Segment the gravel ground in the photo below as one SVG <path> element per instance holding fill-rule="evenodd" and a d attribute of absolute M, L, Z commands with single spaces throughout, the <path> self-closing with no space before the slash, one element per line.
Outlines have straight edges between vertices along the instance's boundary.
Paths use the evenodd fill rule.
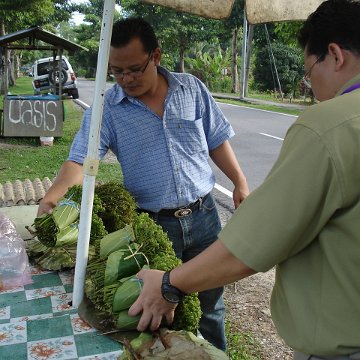
<path fill-rule="evenodd" d="M 250 346 L 259 355 L 261 360 L 292 360 L 293 356 L 293 352 L 278 335 L 271 319 L 270 308 L 270 298 L 275 276 L 275 271 L 274 269 L 265 273 L 259 273 L 230 285 L 225 287 L 224 299 L 227 307 L 227 319 L 230 323 L 233 329 L 239 332 L 249 334 L 255 341 L 254 346 Z M 214 190 L 222 226 L 224 226 L 231 216 L 233 211 L 225 204 L 227 203 L 223 195 Z"/>
<path fill-rule="evenodd" d="M 229 285 L 225 288 L 225 293 L 224 297 L 227 308 L 227 318 L 233 328 L 240 332 L 248 334 L 257 341 L 253 347 L 259 355 L 261 360 L 291 360 L 293 355 L 292 351 L 277 334 L 270 315 L 269 302 L 274 279 L 275 270 L 272 270 L 266 273 L 259 273 L 233 284 Z"/>

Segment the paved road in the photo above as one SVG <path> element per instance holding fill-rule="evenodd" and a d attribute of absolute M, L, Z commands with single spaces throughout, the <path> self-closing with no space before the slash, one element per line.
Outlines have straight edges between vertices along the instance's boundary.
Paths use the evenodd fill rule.
<path fill-rule="evenodd" d="M 232 145 L 243 170 L 247 177 L 250 188 L 252 191 L 261 184 L 274 163 L 279 153 L 282 142 L 288 128 L 296 120 L 295 116 L 240 106 L 219 103 L 220 107 L 228 119 L 235 130 L 236 134 L 231 140 Z M 222 217 L 224 224 L 232 211 L 232 201 L 228 194 L 232 189 L 232 184 L 213 164 L 213 168 L 216 176 L 217 186 L 220 190 L 213 190 L 222 213 Z M 79 80 L 79 88 L 80 100 L 87 104 L 93 103 L 94 89 L 94 81 Z M 113 86 L 108 83 L 108 87 Z"/>

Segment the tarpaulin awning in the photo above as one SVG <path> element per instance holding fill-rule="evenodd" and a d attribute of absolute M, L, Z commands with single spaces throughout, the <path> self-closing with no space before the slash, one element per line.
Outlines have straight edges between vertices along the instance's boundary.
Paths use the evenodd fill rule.
<path fill-rule="evenodd" d="M 278 21 L 288 21 L 303 20 L 318 7 L 324 0 L 306 0 L 302 1 L 280 0 L 245 0 L 246 8 L 246 14 L 248 22 L 252 24 L 264 23 Z M 199 0 L 195 1 L 191 0 L 144 0 L 146 2 L 171 8 L 180 11 L 209 18 L 220 19 L 227 18 L 230 14 L 235 0 Z"/>

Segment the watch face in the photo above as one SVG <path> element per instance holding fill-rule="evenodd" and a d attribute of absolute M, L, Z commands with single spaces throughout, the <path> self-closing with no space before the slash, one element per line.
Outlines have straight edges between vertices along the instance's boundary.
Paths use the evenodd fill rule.
<path fill-rule="evenodd" d="M 168 301 L 174 303 L 178 303 L 179 301 L 179 296 L 177 295 L 172 292 L 168 292 L 164 291 L 163 293 L 163 297 Z"/>

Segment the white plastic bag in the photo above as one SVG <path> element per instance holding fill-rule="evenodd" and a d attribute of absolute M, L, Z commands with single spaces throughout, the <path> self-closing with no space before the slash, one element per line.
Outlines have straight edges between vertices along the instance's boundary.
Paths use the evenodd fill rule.
<path fill-rule="evenodd" d="M 17 232 L 15 226 L 9 218 L 4 214 L 0 213 L 0 290 L 6 290 L 32 283 L 31 275 L 28 258 L 25 248 L 25 243 Z"/>

